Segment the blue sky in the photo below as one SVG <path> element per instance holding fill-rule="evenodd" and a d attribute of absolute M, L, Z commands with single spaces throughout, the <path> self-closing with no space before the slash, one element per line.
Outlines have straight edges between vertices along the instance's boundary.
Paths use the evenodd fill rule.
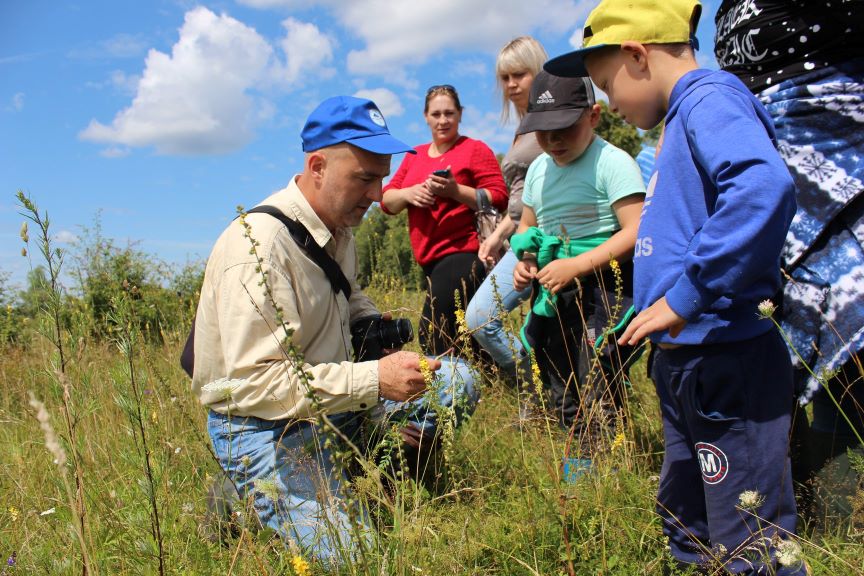
<path fill-rule="evenodd" d="M 459 90 L 465 109 L 461 133 L 486 141 L 497 152 L 506 151 L 514 127 L 499 124 L 500 98 L 495 90 L 494 59 L 499 48 L 515 35 L 530 34 L 541 40 L 551 57 L 572 49 L 594 0 L 230 0 L 196 3 L 183 0 L 1 0 L 0 5 L 0 271 L 11 273 L 13 282 L 21 282 L 30 266 L 20 255 L 20 222 L 14 194 L 21 188 L 49 213 L 57 242 L 69 244 L 100 214 L 103 233 L 122 245 L 134 241 L 138 248 L 172 263 L 204 258 L 239 204 L 249 207 L 284 185 L 302 166 L 299 133 L 307 114 L 324 98 L 344 93 L 370 97 L 381 107 L 393 134 L 413 145 L 430 140 L 422 116 L 422 99 L 428 86 L 448 82 Z M 701 64 L 716 68 L 713 57 L 713 16 L 719 0 L 706 2 L 699 30 Z"/>

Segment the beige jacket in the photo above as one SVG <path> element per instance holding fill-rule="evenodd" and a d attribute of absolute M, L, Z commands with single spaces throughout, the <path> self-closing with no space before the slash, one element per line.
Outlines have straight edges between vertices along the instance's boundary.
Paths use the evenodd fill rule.
<path fill-rule="evenodd" d="M 276 311 L 261 284 L 262 276 L 241 222 L 237 218 L 220 236 L 208 260 L 196 318 L 194 376 L 191 387 L 203 405 L 223 414 L 257 417 L 268 420 L 312 417 L 314 411 L 305 386 L 281 345 L 286 331 L 276 322 Z M 366 409 L 378 403 L 378 361 L 353 363 L 349 326 L 351 320 L 379 312 L 370 300 L 362 293 L 356 281 L 357 258 L 351 229 L 339 229 L 332 236 L 296 186 L 296 176 L 286 188 L 263 201 L 304 224 L 314 238 L 338 263 L 353 288 L 350 303 L 342 293 L 335 293 L 323 271 L 296 245 L 286 227 L 278 220 L 267 214 L 251 214 L 246 217 L 253 237 L 276 304 L 281 307 L 285 324 L 293 330 L 292 341 L 305 357 L 303 368 L 311 375 L 311 383 L 324 411 L 331 414 Z M 228 399 L 225 392 L 209 392 L 201 389 L 207 384 L 223 378 L 236 380 Z"/>

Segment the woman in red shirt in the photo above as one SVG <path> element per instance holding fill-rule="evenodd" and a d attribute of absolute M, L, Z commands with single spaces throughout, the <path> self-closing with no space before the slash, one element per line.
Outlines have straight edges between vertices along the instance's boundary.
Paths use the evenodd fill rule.
<path fill-rule="evenodd" d="M 484 189 L 492 204 L 500 211 L 506 210 L 508 195 L 499 165 L 493 151 L 481 141 L 462 136 L 458 132 L 462 109 L 456 90 L 450 84 L 430 87 L 425 98 L 424 116 L 432 134 L 432 142 L 415 147 L 417 155 L 407 155 L 389 183 L 384 189 L 382 208 L 387 214 L 396 214 L 408 208 L 409 234 L 415 258 L 423 269 L 428 286 L 423 308 L 419 337 L 424 352 L 436 356 L 447 352 L 456 342 L 455 302 L 454 292 L 458 289 L 463 310 L 485 277 L 485 268 L 477 256 L 479 244 L 474 223 L 477 189 Z"/>

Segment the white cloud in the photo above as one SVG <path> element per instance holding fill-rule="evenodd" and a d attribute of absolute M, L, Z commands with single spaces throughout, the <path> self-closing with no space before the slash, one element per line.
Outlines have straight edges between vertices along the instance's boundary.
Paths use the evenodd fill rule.
<path fill-rule="evenodd" d="M 21 92 L 17 92 L 19 93 L 14 94 L 11 100 L 11 106 L 15 111 L 19 112 L 23 109 L 25 101 L 25 94 Z"/>
<path fill-rule="evenodd" d="M 143 37 L 136 35 L 121 33 L 97 44 L 92 44 L 82 47 L 72 49 L 67 55 L 69 58 L 78 59 L 132 58 L 138 57 L 146 52 L 147 48 L 147 43 Z"/>
<path fill-rule="evenodd" d="M 78 242 L 78 237 L 73 232 L 66 230 L 61 230 L 56 234 L 54 236 L 54 240 L 60 243 L 68 244 Z"/>
<path fill-rule="evenodd" d="M 251 140 L 257 104 L 247 91 L 266 78 L 273 51 L 269 44 L 253 29 L 224 14 L 218 16 L 206 8 L 198 7 L 186 13 L 178 42 L 173 46 L 171 55 L 150 49 L 135 97 L 131 105 L 117 114 L 109 126 L 94 120 L 78 135 L 84 140 L 113 143 L 128 146 L 154 146 L 160 154 L 195 154 L 224 153 L 237 149 Z"/>
<path fill-rule="evenodd" d="M 329 77 L 335 74 L 335 69 L 323 65 L 333 60 L 333 53 L 334 41 L 329 37 L 321 32 L 314 24 L 302 22 L 293 18 L 289 18 L 281 22 L 287 33 L 280 43 L 285 55 L 286 62 L 284 66 L 278 66 L 274 72 L 278 80 L 289 84 L 303 81 L 305 73 L 310 71 L 314 77 Z"/>
<path fill-rule="evenodd" d="M 365 47 L 350 51 L 347 56 L 347 68 L 352 74 L 385 76 L 391 82 L 413 88 L 414 83 L 405 73 L 406 68 L 422 64 L 431 58 L 456 50 L 477 50 L 493 52 L 513 37 L 538 29 L 560 33 L 581 25 L 595 0 L 537 0 L 533 3 L 522 0 L 443 0 L 412 2 L 401 0 L 355 0 L 351 2 L 336 0 L 237 0 L 242 4 L 261 9 L 307 9 L 313 6 L 322 6 L 331 11 L 342 27 L 365 43 Z"/>
<path fill-rule="evenodd" d="M 487 112 L 481 113 L 470 107 L 466 107 L 463 113 L 462 122 L 459 129 L 460 134 L 476 139 L 481 140 L 496 152 L 505 151 L 512 142 L 516 124 L 501 125 L 499 113 L 493 112 Z"/>
<path fill-rule="evenodd" d="M 146 58 L 144 71 L 140 77 L 116 70 L 104 84 L 89 84 L 94 87 L 108 85 L 134 93 L 131 105 L 117 113 L 109 126 L 94 119 L 79 134 L 80 139 L 119 145 L 102 150 L 102 156 L 117 157 L 132 147 L 153 146 L 159 154 L 191 155 L 228 153 L 245 145 L 253 138 L 256 126 L 276 115 L 275 106 L 261 94 L 262 90 L 291 90 L 311 79 L 334 75 L 336 70 L 325 65 L 333 59 L 334 41 L 313 25 L 291 18 L 284 20 L 285 35 L 279 42 L 285 62 L 279 60 L 273 47 L 256 30 L 225 14 L 218 15 L 203 7 L 197 7 L 187 12 L 176 43 L 169 54 L 151 49 Z"/>
<path fill-rule="evenodd" d="M 127 34 L 118 34 L 113 37 L 103 42 L 102 47 L 107 55 L 118 58 L 125 58 L 136 57 L 144 53 L 147 49 L 147 45 L 143 38 Z"/>
<path fill-rule="evenodd" d="M 364 98 L 374 101 L 386 119 L 393 117 L 401 116 L 404 112 L 404 108 L 398 96 L 390 90 L 385 88 L 378 88 L 374 89 L 362 89 L 357 91 L 354 96 L 360 98 Z"/>
<path fill-rule="evenodd" d="M 136 94 L 141 77 L 135 74 L 128 74 L 121 70 L 113 70 L 106 80 L 100 82 L 92 81 L 85 82 L 85 86 L 89 88 L 100 90 L 107 87 L 113 88 L 123 94 L 134 95 Z"/>
<path fill-rule="evenodd" d="M 582 48 L 583 38 L 583 29 L 577 27 L 569 39 L 569 45 L 575 49 Z"/>
<path fill-rule="evenodd" d="M 115 146 L 111 146 L 100 151 L 100 156 L 107 158 L 119 158 L 124 157 L 129 155 L 130 151 L 129 147 Z"/>
<path fill-rule="evenodd" d="M 401 71 L 405 65 L 421 64 L 433 56 L 442 54 L 452 48 L 494 51 L 511 38 L 537 28 L 543 28 L 558 32 L 567 30 L 583 18 L 590 6 L 588 1 L 566 0 L 537 0 L 531 3 L 520 0 L 476 0 L 469 2 L 458 0 L 440 0 L 420 3 L 395 0 L 360 0 L 341 7 L 335 14 L 342 24 L 367 43 L 364 49 L 351 51 L 347 58 L 348 69 L 353 73 L 387 75 Z M 479 25 L 452 25 L 458 23 L 475 23 Z"/>
<path fill-rule="evenodd" d="M 121 92 L 131 94 L 136 94 L 141 78 L 139 75 L 131 74 L 127 74 L 120 70 L 114 70 L 110 75 L 109 79 L 112 86 Z"/>
<path fill-rule="evenodd" d="M 447 73 L 452 74 L 457 77 L 476 77 L 487 78 L 490 73 L 488 63 L 478 60 L 459 60 L 453 63 L 452 70 Z"/>

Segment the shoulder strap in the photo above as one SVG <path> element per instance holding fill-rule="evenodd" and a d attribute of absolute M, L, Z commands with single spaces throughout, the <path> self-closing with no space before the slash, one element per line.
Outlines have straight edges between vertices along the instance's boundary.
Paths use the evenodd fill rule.
<path fill-rule="evenodd" d="M 331 286 L 336 293 L 341 292 L 345 295 L 346 299 L 350 299 L 351 291 L 350 284 L 338 264 L 314 239 L 306 227 L 298 221 L 290 219 L 276 207 L 268 205 L 260 205 L 247 211 L 247 213 L 265 213 L 279 220 L 285 225 L 295 242 L 323 271 L 330 282 Z"/>
<path fill-rule="evenodd" d="M 265 213 L 279 220 L 286 226 L 295 242 L 323 271 L 327 277 L 335 293 L 342 292 L 346 298 L 350 300 L 351 290 L 350 284 L 336 261 L 326 253 L 326 251 L 317 244 L 306 227 L 300 222 L 290 219 L 278 209 L 269 205 L 260 205 L 246 212 L 249 213 Z M 191 377 L 193 376 L 195 319 L 193 319 L 191 329 L 181 354 L 180 363 L 185 372 Z"/>

